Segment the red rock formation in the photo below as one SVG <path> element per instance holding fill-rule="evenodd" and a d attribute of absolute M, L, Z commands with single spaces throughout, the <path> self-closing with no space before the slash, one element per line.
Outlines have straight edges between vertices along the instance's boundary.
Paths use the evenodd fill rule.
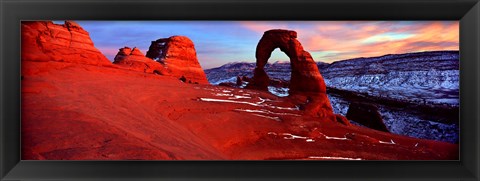
<path fill-rule="evenodd" d="M 114 59 L 114 63 L 121 61 L 127 57 L 131 54 L 132 50 L 130 47 L 123 47 L 125 48 L 120 48 L 118 53 L 117 54 Z"/>
<path fill-rule="evenodd" d="M 236 86 L 241 86 L 243 83 L 242 77 L 238 76 L 237 75 L 236 82 Z"/>
<path fill-rule="evenodd" d="M 150 46 L 146 56 L 159 62 L 163 64 L 167 68 L 168 73 L 179 78 L 183 76 L 189 81 L 193 83 L 208 84 L 208 81 L 204 72 L 200 65 L 196 56 L 196 53 L 193 42 L 187 37 L 183 36 L 172 36 L 172 37 L 160 39 L 152 42 Z"/>
<path fill-rule="evenodd" d="M 131 52 L 130 55 L 139 56 L 145 57 L 145 53 L 144 55 L 138 48 L 134 47 Z"/>
<path fill-rule="evenodd" d="M 291 97 L 297 97 L 294 95 L 303 95 L 307 96 L 306 102 L 304 106 L 306 113 L 312 115 L 320 117 L 324 117 L 333 121 L 337 120 L 334 114 L 328 98 L 326 94 L 326 86 L 316 64 L 310 54 L 304 50 L 302 44 L 296 39 L 298 34 L 294 31 L 276 29 L 272 30 L 266 31 L 258 43 L 256 50 L 256 66 L 254 73 L 253 81 L 248 84 L 247 88 L 259 89 L 260 90 L 267 90 L 270 83 L 270 80 L 264 68 L 274 49 L 278 48 L 290 58 L 292 72 L 290 81 L 289 90 Z"/>
<path fill-rule="evenodd" d="M 294 31 L 286 30 L 269 30 L 264 33 L 257 46 L 256 53 L 256 60 L 257 58 L 256 67 L 254 73 L 254 82 L 248 87 L 250 87 L 262 90 L 266 90 L 269 82 L 269 78 L 264 69 L 264 67 L 271 55 L 271 53 L 274 49 L 278 48 L 287 55 L 290 59 L 292 69 L 290 89 L 290 94 L 293 94 L 297 92 L 319 92 L 323 93 L 326 92 L 326 86 L 316 64 L 309 53 L 305 51 L 300 43 L 296 38 L 298 34 Z"/>
<path fill-rule="evenodd" d="M 381 131 L 388 132 L 389 132 L 388 128 L 386 127 L 380 114 L 377 107 L 375 105 L 366 103 L 356 102 L 352 102 L 349 106 L 346 116 L 349 119 L 359 123 L 367 127 Z"/>
<path fill-rule="evenodd" d="M 351 124 L 349 120 L 344 116 L 339 114 L 335 114 L 337 122 L 341 123 L 345 125 L 350 126 Z"/>
<path fill-rule="evenodd" d="M 136 47 L 132 49 L 129 47 L 123 47 L 125 48 L 120 48 L 119 51 L 115 57 L 113 63 L 127 68 L 132 70 L 144 72 L 149 73 L 154 73 L 162 75 L 168 75 L 168 74 L 164 67 L 159 63 L 149 58 L 145 57 L 145 55 L 137 48 Z"/>
<path fill-rule="evenodd" d="M 55 24 L 50 21 L 25 21 L 21 23 L 22 38 L 22 61 L 39 61 L 43 62 L 52 61 L 76 63 L 94 65 L 110 65 L 111 63 L 99 50 L 95 48 L 93 43 L 89 36 L 89 33 L 86 31 L 76 23 L 72 21 L 65 21 L 64 25 Z"/>

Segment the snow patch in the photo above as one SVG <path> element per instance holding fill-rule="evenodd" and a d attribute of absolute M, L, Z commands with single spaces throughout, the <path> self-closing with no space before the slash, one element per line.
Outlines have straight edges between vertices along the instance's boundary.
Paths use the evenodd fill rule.
<path fill-rule="evenodd" d="M 246 96 L 232 95 L 235 97 L 231 97 L 228 99 L 239 99 L 243 98 L 247 99 L 251 99 L 251 97 Z"/>
<path fill-rule="evenodd" d="M 275 109 L 286 110 L 298 110 L 298 108 L 281 107 L 277 106 L 269 105 L 263 105 L 261 104 L 265 102 L 265 100 L 262 100 L 258 102 L 254 103 L 243 101 L 238 101 L 221 99 L 207 98 L 199 98 L 200 101 L 209 102 L 217 102 L 232 103 L 241 104 L 245 104 L 258 107 L 266 107 Z"/>
<path fill-rule="evenodd" d="M 319 133 L 323 136 L 324 136 L 325 139 L 342 140 L 350 140 L 344 136 L 343 138 L 338 137 L 334 137 L 328 136 L 320 132 Z"/>
<path fill-rule="evenodd" d="M 243 109 L 233 109 L 236 111 L 246 112 L 253 113 L 262 113 L 267 114 L 284 115 L 297 116 L 301 116 L 301 115 L 290 113 L 282 113 L 274 112 L 266 110 L 259 110 Z"/>
<path fill-rule="evenodd" d="M 285 88 L 281 87 L 279 88 L 271 86 L 268 86 L 268 91 L 273 94 L 279 97 L 285 97 L 289 95 L 288 90 L 289 92 L 289 88 Z"/>
<path fill-rule="evenodd" d="M 205 98 L 198 98 L 202 101 L 209 102 L 221 102 L 230 103 L 245 104 L 255 106 L 263 106 L 258 104 L 259 103 L 254 103 L 243 101 L 226 100 L 222 99 Z"/>
<path fill-rule="evenodd" d="M 337 160 L 365 160 L 361 158 L 356 158 L 340 157 L 335 157 L 319 156 L 310 156 L 307 158 L 314 159 L 322 159 Z"/>
<path fill-rule="evenodd" d="M 232 78 L 218 80 L 218 81 L 211 82 L 212 85 L 217 85 L 224 82 L 236 82 L 237 77 L 230 77 Z"/>
<path fill-rule="evenodd" d="M 235 96 L 232 94 L 228 94 L 220 93 L 216 93 L 215 96 Z"/>
<path fill-rule="evenodd" d="M 251 114 L 259 117 L 261 117 L 271 119 L 276 121 L 281 122 L 281 119 L 279 117 L 275 117 L 269 116 L 258 114 Z"/>
<path fill-rule="evenodd" d="M 379 141 L 379 143 L 384 144 L 397 144 L 392 140 L 390 140 L 390 142 Z"/>
<path fill-rule="evenodd" d="M 285 136 L 282 138 L 287 139 L 308 139 L 310 138 L 306 137 L 295 135 L 288 133 L 282 133 L 279 135 Z"/>
<path fill-rule="evenodd" d="M 312 138 L 301 136 L 296 135 L 288 133 L 281 133 L 278 135 L 283 136 L 283 139 L 289 140 L 300 139 L 304 139 L 305 141 L 311 143 L 316 141 Z M 277 133 L 271 132 L 267 133 L 270 135 L 277 135 Z"/>

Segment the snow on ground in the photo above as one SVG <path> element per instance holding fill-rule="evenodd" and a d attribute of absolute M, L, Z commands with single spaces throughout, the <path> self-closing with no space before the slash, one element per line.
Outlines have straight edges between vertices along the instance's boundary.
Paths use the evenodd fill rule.
<path fill-rule="evenodd" d="M 315 142 L 315 139 L 310 137 L 296 135 L 289 133 L 278 133 L 278 134 L 274 132 L 269 132 L 268 135 L 276 135 L 283 136 L 283 139 L 291 140 L 296 139 L 303 139 L 307 141 L 305 142 Z M 319 132 L 323 137 L 323 139 L 336 140 L 340 140 L 344 141 L 345 140 L 350 140 L 344 136 L 343 138 L 338 137 L 328 136 L 320 132 Z"/>
<path fill-rule="evenodd" d="M 452 106 L 459 106 L 458 84 L 458 80 L 454 79 L 458 75 L 458 71 L 453 70 L 447 71 L 437 72 L 433 71 L 418 71 L 407 73 L 396 72 L 385 75 L 380 74 L 376 75 L 364 75 L 357 77 L 330 79 L 325 78 L 326 84 L 335 85 L 340 89 L 366 93 L 370 95 L 381 97 L 387 97 L 400 100 L 408 99 L 412 102 L 437 105 L 442 104 Z M 387 127 L 392 133 L 404 135 L 412 137 L 457 143 L 459 140 L 459 124 L 447 124 L 438 122 L 438 120 L 430 119 L 401 110 L 394 110 L 388 107 L 378 105 L 380 113 Z M 202 99 L 202 101 L 238 103 L 243 104 L 247 104 L 262 107 L 258 104 L 242 101 L 234 101 L 231 99 L 251 99 L 251 95 L 235 95 L 230 93 L 231 89 L 215 94 L 217 96 L 228 96 L 228 100 L 218 99 Z M 334 112 L 345 116 L 348 110 L 349 102 L 340 97 L 328 94 Z M 288 96 L 288 88 L 279 88 L 268 86 L 269 92 L 277 96 L 282 97 Z M 297 108 L 289 108 L 277 107 L 270 105 L 264 105 L 267 107 L 288 110 L 297 110 Z M 425 80 L 425 75 L 440 75 L 432 80 Z M 352 124 L 363 126 L 362 125 L 351 120 Z M 390 79 L 386 82 L 382 82 L 383 79 Z M 232 80 L 237 77 L 231 77 Z M 433 86 L 434 90 L 430 89 Z"/>
<path fill-rule="evenodd" d="M 302 115 L 290 113 L 276 112 L 274 112 L 263 109 L 259 110 L 243 109 L 233 109 L 236 111 L 244 112 L 255 113 L 272 114 L 276 115 L 280 115 L 295 116 L 300 116 Z"/>
<path fill-rule="evenodd" d="M 319 133 L 323 136 L 324 136 L 325 139 L 342 140 L 347 140 L 349 139 L 345 137 L 347 136 L 341 137 L 336 137 L 328 136 L 320 132 Z"/>
<path fill-rule="evenodd" d="M 392 140 L 389 141 L 391 142 L 379 141 L 379 143 L 384 144 L 397 144 Z"/>
<path fill-rule="evenodd" d="M 229 97 L 228 99 L 251 99 L 252 97 L 247 96 L 233 95 L 233 97 Z"/>
<path fill-rule="evenodd" d="M 280 122 L 281 122 L 281 119 L 278 117 L 272 116 L 268 116 L 260 114 L 251 114 L 259 117 L 261 117 L 274 120 Z"/>
<path fill-rule="evenodd" d="M 332 160 L 365 160 L 361 158 L 356 158 L 340 157 L 336 157 L 320 156 L 310 156 L 307 158 L 312 159 L 317 159 Z"/>
<path fill-rule="evenodd" d="M 404 135 L 412 137 L 442 141 L 448 142 L 455 143 L 459 141 L 459 124 L 449 124 L 441 123 L 431 117 L 430 119 L 413 114 L 406 111 L 399 110 L 395 110 L 385 106 L 377 105 L 379 107 L 379 111 L 383 119 L 385 124 L 390 132 L 397 134 Z M 349 102 L 335 95 L 329 94 L 329 98 L 331 102 L 332 107 L 335 113 L 340 114 L 345 116 L 348 110 Z M 356 125 L 361 125 L 353 121 L 350 122 Z"/>
<path fill-rule="evenodd" d="M 227 103 L 244 104 L 259 107 L 265 107 L 275 109 L 284 110 L 288 110 L 295 111 L 300 109 L 298 107 L 292 108 L 294 107 L 286 107 L 276 106 L 269 104 L 262 104 L 266 101 L 265 100 L 261 100 L 258 102 L 239 101 L 232 100 L 228 99 L 224 99 L 208 98 L 199 98 L 199 101 L 210 102 L 222 102 Z"/>
<path fill-rule="evenodd" d="M 300 116 L 302 115 L 292 113 L 284 112 L 284 110 L 291 111 L 299 111 L 298 107 L 283 107 L 274 105 L 274 103 L 279 101 L 272 100 L 267 98 L 257 97 L 253 98 L 251 95 L 255 93 L 253 92 L 241 90 L 237 92 L 232 89 L 221 87 L 216 88 L 204 88 L 205 90 L 209 90 L 214 97 L 215 98 L 206 97 L 202 97 L 198 98 L 199 101 L 208 102 L 230 103 L 239 104 L 244 104 L 257 107 L 264 108 L 268 108 L 278 110 L 274 111 L 265 109 L 234 109 L 231 111 L 245 112 L 250 113 L 254 116 L 261 117 L 278 121 L 282 121 L 279 116 Z"/>
<path fill-rule="evenodd" d="M 290 89 L 281 87 L 268 86 L 268 91 L 273 94 L 279 97 L 285 97 L 289 95 L 288 90 Z M 232 83 L 236 83 L 236 81 L 237 77 L 229 77 L 231 78 L 223 79 L 213 82 L 210 83 L 213 85 L 217 85 L 221 83 L 227 83 L 225 82 Z M 238 87 L 243 88 L 247 85 L 247 82 L 243 82 L 241 86 Z"/>
<path fill-rule="evenodd" d="M 390 132 L 403 135 L 420 138 L 457 143 L 459 140 L 459 124 L 447 124 L 434 121 L 436 120 L 420 117 L 420 116 L 411 114 L 407 112 L 396 111 L 392 111 L 387 108 L 383 107 L 379 107 L 379 110 L 386 125 Z"/>
<path fill-rule="evenodd" d="M 432 69 L 427 71 L 396 71 L 380 74 L 351 75 L 347 76 L 324 77 L 326 85 L 333 88 L 363 93 L 373 96 L 389 98 L 404 101 L 421 104 L 431 104 L 436 105 L 441 104 L 453 106 L 459 106 L 459 70 L 436 70 Z"/>
<path fill-rule="evenodd" d="M 295 135 L 288 133 L 282 133 L 279 135 L 284 136 L 283 139 L 308 139 L 310 138 L 306 137 Z"/>
<path fill-rule="evenodd" d="M 268 86 L 268 91 L 273 94 L 279 97 L 285 97 L 289 95 L 288 91 L 290 90 L 287 88 L 280 87 L 280 88 L 272 86 Z"/>
<path fill-rule="evenodd" d="M 237 78 L 236 76 L 232 77 L 231 77 L 227 79 L 223 79 L 213 82 L 209 82 L 213 85 L 217 85 L 223 82 L 236 82 Z"/>

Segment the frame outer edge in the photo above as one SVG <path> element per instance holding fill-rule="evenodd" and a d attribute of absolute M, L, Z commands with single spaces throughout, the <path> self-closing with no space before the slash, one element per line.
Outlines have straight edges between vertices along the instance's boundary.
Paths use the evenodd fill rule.
<path fill-rule="evenodd" d="M 11 55 L 15 54 L 15 48 L 17 48 L 20 42 L 14 43 L 10 46 L 7 46 L 7 43 L 12 42 L 12 39 L 19 40 L 19 37 L 6 36 L 11 29 L 19 28 L 21 26 L 11 27 L 7 27 L 7 24 L 18 20 L 18 16 L 10 10 L 5 10 L 14 3 L 16 3 L 8 0 L 0 0 L 0 127 L 0 165 L 0 180 L 8 179 L 8 176 L 14 168 L 18 166 L 20 160 L 19 153 L 10 156 L 9 153 L 15 153 L 15 150 L 21 147 L 16 148 L 16 144 L 11 143 L 12 136 L 17 136 L 10 131 L 15 123 L 11 124 L 11 120 L 6 120 L 10 117 L 6 114 L 10 114 L 15 108 L 15 106 L 6 106 L 8 101 L 16 98 L 14 97 L 5 97 L 15 89 L 16 84 L 12 84 L 13 79 L 9 79 L 9 67 L 14 60 L 12 61 Z M 18 82 L 21 79 L 17 79 Z"/>
<path fill-rule="evenodd" d="M 6 41 L 0 41 L 0 89 L 2 90 L 0 94 L 0 100 L 5 100 L 4 99 L 5 82 L 6 77 L 5 76 L 5 49 L 4 45 L 6 45 Z M 471 60 L 476 61 L 473 65 L 476 70 L 472 75 L 477 84 L 474 88 L 477 91 L 474 100 L 477 102 L 473 105 L 479 108 L 480 104 L 480 98 L 479 93 L 480 87 L 479 82 L 480 72 L 480 52 L 476 49 L 475 57 Z M 2 159 L 5 158 L 5 149 L 7 149 L 4 144 L 6 139 L 5 134 L 6 129 L 8 129 L 4 127 L 6 121 L 4 116 L 5 112 L 4 102 L 0 101 L 0 133 L 1 137 L 0 150 L 0 155 Z M 5 16 L 4 5 L 8 2 L 13 2 L 9 0 L 0 0 L 0 40 L 5 40 L 4 33 Z M 475 180 L 479 179 L 480 168 L 479 165 L 479 159 L 480 153 L 477 152 L 473 161 L 473 165 L 470 165 L 469 170 L 471 174 L 475 176 Z M 480 114 L 477 109 L 474 116 L 477 122 L 473 128 L 477 130 L 473 134 L 474 138 L 473 139 L 477 141 L 479 140 L 480 133 L 477 132 L 479 129 L 480 124 L 478 123 Z M 472 11 L 471 17 L 472 15 L 476 21 L 480 20 L 480 4 L 477 0 L 477 2 L 470 11 Z M 480 26 L 477 24 L 475 27 L 476 31 L 474 35 L 476 35 L 469 41 L 473 41 L 477 46 L 480 45 Z M 6 163 L 0 160 L 0 180 L 4 179 L 7 173 Z M 480 147 L 478 142 L 471 146 L 478 151 Z"/>
<path fill-rule="evenodd" d="M 476 129 L 474 141 L 475 141 L 474 148 L 475 146 L 476 154 L 474 160 L 475 160 L 473 164 L 473 168 L 470 170 L 474 176 L 476 180 L 480 180 L 480 132 L 479 134 L 480 128 L 480 73 L 480 49 L 477 49 L 475 54 L 476 55 L 473 59 L 476 63 L 475 72 L 476 90 L 476 108 L 477 110 L 475 116 Z M 474 15 L 474 19 L 477 23 L 474 31 L 477 32 L 473 35 L 475 35 L 474 40 L 477 48 L 480 46 L 480 24 L 477 22 L 480 22 L 480 1 L 477 1 L 476 5 L 469 11 L 473 11 Z"/>
<path fill-rule="evenodd" d="M 476 85 L 472 89 L 474 90 L 464 90 L 460 89 L 460 92 L 472 92 L 467 95 L 474 97 L 466 97 L 472 100 L 465 100 L 465 95 L 463 102 L 475 101 L 473 104 L 465 104 L 468 106 L 463 108 L 465 113 L 472 111 L 473 115 L 467 119 L 473 119 L 469 125 L 461 124 L 461 138 L 466 135 L 471 145 L 464 145 L 465 141 L 460 145 L 461 149 L 460 150 L 461 153 L 473 152 L 473 155 L 466 155 L 460 158 L 463 166 L 474 178 L 474 180 L 480 180 L 480 129 L 480 51 L 478 48 L 480 45 L 480 21 L 480 1 L 477 0 L 475 5 L 466 13 L 462 19 L 468 20 L 464 22 L 461 21 L 460 29 L 460 33 L 468 34 L 472 37 L 460 40 L 460 44 L 465 44 L 460 46 L 465 48 L 464 51 L 460 50 L 461 59 L 463 59 L 464 65 L 462 70 L 469 69 L 468 75 L 460 74 L 461 79 L 460 84 L 468 84 L 466 83 L 462 83 L 462 77 L 465 82 L 465 79 L 470 80 L 468 83 L 474 82 Z M 476 25 L 471 25 L 468 23 L 472 23 L 476 21 Z M 467 107 L 472 106 L 474 107 Z"/>
<path fill-rule="evenodd" d="M 478 144 L 474 145 L 476 146 L 477 154 L 475 160 L 476 158 L 476 169 L 475 169 L 473 174 L 475 175 L 476 179 L 480 180 L 480 132 L 479 134 L 480 128 L 480 111 L 478 110 L 477 111 L 476 119 L 477 126 L 476 131 L 477 129 L 476 142 Z M 480 108 L 480 72 L 480 50 L 477 49 L 477 58 L 476 56 L 477 62 L 477 72 L 476 70 L 477 76 L 476 74 L 477 82 L 477 109 L 478 109 Z M 480 24 L 478 23 L 480 20 L 480 1 L 477 1 L 477 3 L 474 8 L 477 12 L 476 18 L 477 22 L 477 30 L 476 28 L 477 34 L 477 45 L 476 47 L 480 46 Z"/>
<path fill-rule="evenodd" d="M 4 147 L 5 140 L 4 129 L 6 129 L 4 125 L 4 121 L 3 102 L 5 101 L 0 101 L 0 140 L 0 159 L 1 159 L 5 158 Z M 5 88 L 4 81 L 4 72 L 3 70 L 5 66 L 4 65 L 5 60 L 3 52 L 4 42 L 5 41 L 1 41 L 0 44 L 0 88 L 1 86 L 0 95 L 0 100 L 4 100 L 3 98 L 4 86 Z M 4 5 L 4 0 L 0 0 L 0 40 L 4 40 L 4 35 L 3 37 L 4 31 L 3 25 L 4 23 L 4 13 L 3 9 Z M 5 170 L 4 162 L 0 162 L 0 179 L 4 179 L 3 178 L 6 174 L 4 170 Z"/>

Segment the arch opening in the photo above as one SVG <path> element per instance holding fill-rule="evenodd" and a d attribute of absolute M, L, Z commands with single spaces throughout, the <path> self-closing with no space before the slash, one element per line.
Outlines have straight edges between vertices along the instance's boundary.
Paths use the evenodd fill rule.
<path fill-rule="evenodd" d="M 289 97 L 298 102 L 302 102 L 304 114 L 324 118 L 333 121 L 337 121 L 331 105 L 326 93 L 326 85 L 318 69 L 317 65 L 310 54 L 305 50 L 297 39 L 297 34 L 295 31 L 275 29 L 267 31 L 264 33 L 256 47 L 256 65 L 254 72 L 253 80 L 247 85 L 247 88 L 262 90 L 268 91 L 268 87 L 270 84 L 270 79 L 265 70 L 265 67 L 268 61 L 271 57 L 273 51 L 278 48 L 289 57 L 291 70 L 290 71 L 290 80 L 288 93 Z"/>
<path fill-rule="evenodd" d="M 270 80 L 267 88 L 269 92 L 277 96 L 281 97 L 285 97 L 289 95 L 289 84 L 291 77 L 291 72 L 290 57 L 287 56 L 287 54 L 281 51 L 280 48 L 275 48 L 271 53 L 270 57 L 267 61 L 265 68 L 266 73 Z"/>

